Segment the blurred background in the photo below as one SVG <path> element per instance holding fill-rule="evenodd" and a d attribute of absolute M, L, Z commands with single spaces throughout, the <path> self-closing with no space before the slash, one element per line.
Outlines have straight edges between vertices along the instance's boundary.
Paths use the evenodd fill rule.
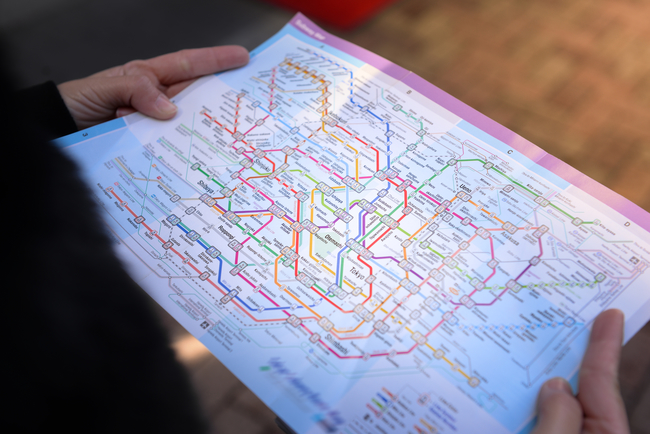
<path fill-rule="evenodd" d="M 279 30 L 294 14 L 289 4 L 300 4 L 303 12 L 328 31 L 376 53 L 412 71 L 650 212 L 650 0 L 410 0 L 344 1 L 175 0 L 32 0 L 12 1 L 0 1 L 0 30 L 10 54 L 12 71 L 25 87 L 53 79 L 57 83 L 84 76 L 138 58 L 147 58 L 186 48 L 238 43 L 251 50 Z M 170 331 L 180 360 L 187 366 L 216 433 L 278 433 L 273 414 L 193 338 L 161 310 L 162 321 Z M 621 386 L 633 433 L 650 433 L 650 328 L 649 324 L 624 347 L 621 368 Z"/>

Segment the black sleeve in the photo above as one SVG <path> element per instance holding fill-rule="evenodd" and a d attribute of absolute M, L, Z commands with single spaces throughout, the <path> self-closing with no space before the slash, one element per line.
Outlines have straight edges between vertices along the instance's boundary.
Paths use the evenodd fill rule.
<path fill-rule="evenodd" d="M 130 278 L 113 252 L 111 239 L 90 191 L 80 178 L 73 160 L 47 140 L 76 131 L 76 126 L 54 84 L 50 82 L 15 93 L 4 60 L 0 44 L 0 142 L 3 147 L 3 161 L 7 167 L 4 186 L 13 193 L 2 239 L 4 250 L 10 252 L 4 268 L 12 274 L 3 293 L 3 312 L 0 321 L 3 332 L 3 379 L 0 395 L 3 399 L 3 431 L 19 433 L 64 432 L 68 434 L 107 433 L 205 434 L 208 428 L 187 373 L 176 359 L 168 339 L 151 305 L 152 301 Z"/>
<path fill-rule="evenodd" d="M 50 140 L 76 132 L 77 128 L 76 124 L 61 96 L 56 85 L 51 80 L 42 84 L 31 87 L 17 92 L 15 98 L 25 116 L 38 119 L 38 124 L 40 131 L 43 140 Z"/>

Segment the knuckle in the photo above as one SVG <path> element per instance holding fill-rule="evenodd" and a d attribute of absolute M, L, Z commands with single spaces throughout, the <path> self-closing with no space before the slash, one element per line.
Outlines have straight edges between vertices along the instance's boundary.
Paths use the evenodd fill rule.
<path fill-rule="evenodd" d="M 191 50 L 185 49 L 178 52 L 179 56 L 178 57 L 178 66 L 181 71 L 192 74 L 194 69 L 192 62 L 189 60 L 191 57 Z"/>
<path fill-rule="evenodd" d="M 138 76 L 133 76 L 132 81 L 133 79 L 133 84 L 136 88 L 141 89 L 147 89 L 152 86 L 152 84 L 150 80 L 147 76 L 143 75 L 136 75 Z"/>
<path fill-rule="evenodd" d="M 126 63 L 122 66 L 122 71 L 124 75 L 135 75 L 141 73 L 143 69 L 147 66 L 145 60 L 133 60 Z"/>
<path fill-rule="evenodd" d="M 135 107 L 140 105 L 144 102 L 155 99 L 156 93 L 155 88 L 148 78 L 142 75 L 135 75 L 133 76 L 126 76 L 122 77 L 123 83 L 123 89 L 124 97 L 128 98 L 128 102 L 127 105 Z"/>

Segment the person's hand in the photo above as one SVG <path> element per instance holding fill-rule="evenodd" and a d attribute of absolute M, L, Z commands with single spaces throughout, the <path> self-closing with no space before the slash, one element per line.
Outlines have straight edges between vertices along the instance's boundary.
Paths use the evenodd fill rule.
<path fill-rule="evenodd" d="M 185 50 L 145 60 L 137 60 L 98 73 L 82 79 L 62 83 L 57 88 L 80 130 L 84 128 L 138 111 L 151 117 L 162 120 L 172 118 L 178 109 L 169 99 L 191 84 L 197 77 L 245 65 L 249 58 L 247 50 L 239 46 L 222 46 L 199 49 Z"/>
<path fill-rule="evenodd" d="M 532 434 L 579 433 L 602 434 L 621 434 L 630 433 L 626 414 L 619 388 L 617 374 L 624 329 L 624 314 L 618 310 L 609 310 L 600 314 L 594 322 L 587 350 L 584 356 L 579 375 L 579 394 L 574 396 L 568 383 L 563 378 L 554 378 L 546 382 L 541 389 L 537 401 L 538 421 Z"/>

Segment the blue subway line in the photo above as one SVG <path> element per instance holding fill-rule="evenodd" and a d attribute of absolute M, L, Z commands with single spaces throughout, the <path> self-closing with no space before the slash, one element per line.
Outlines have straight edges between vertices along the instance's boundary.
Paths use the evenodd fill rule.
<path fill-rule="evenodd" d="M 337 265 L 335 277 L 335 282 L 339 281 L 340 270 L 341 260 L 341 255 L 344 251 L 348 249 L 347 245 L 338 251 L 337 256 Z M 359 231 L 358 235 L 354 239 L 356 240 L 362 236 L 362 229 L 361 225 L 362 217 L 362 213 L 367 211 L 362 208 L 358 215 L 359 225 Z M 375 203 L 381 197 L 377 196 L 369 203 Z M 390 183 L 388 183 L 388 188 L 390 188 Z M 349 239 L 346 239 L 346 243 L 347 241 Z"/>

